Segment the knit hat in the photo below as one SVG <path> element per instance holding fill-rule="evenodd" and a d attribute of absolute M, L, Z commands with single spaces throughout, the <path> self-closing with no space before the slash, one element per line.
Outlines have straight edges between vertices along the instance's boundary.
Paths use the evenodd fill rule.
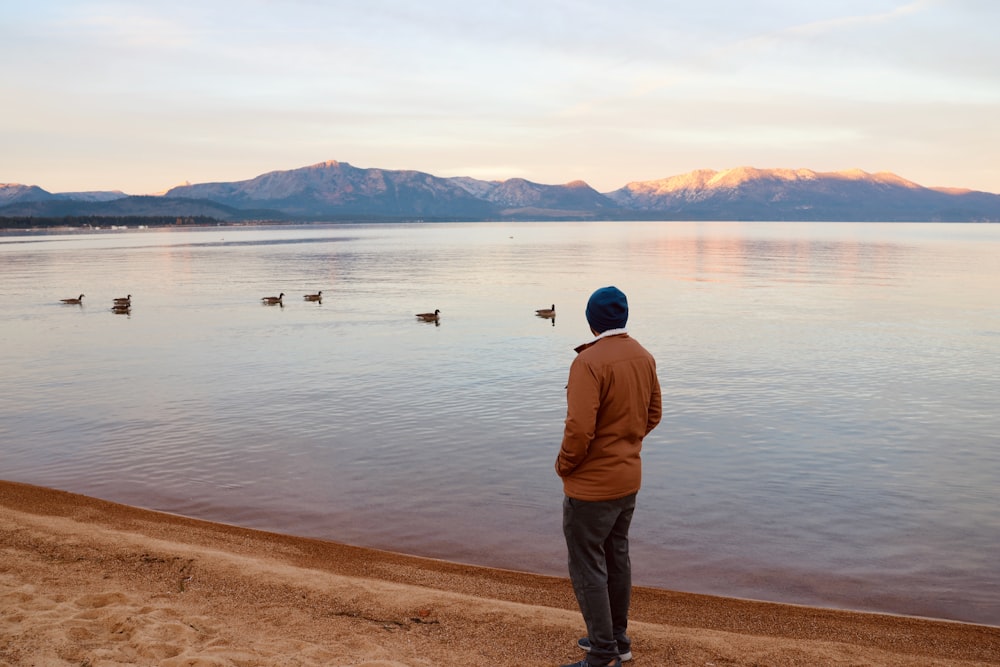
<path fill-rule="evenodd" d="M 586 309 L 586 318 L 591 328 L 599 334 L 612 329 L 624 328 L 628 318 L 628 306 L 627 299 L 624 293 L 614 286 L 608 286 L 596 290 L 589 298 Z"/>

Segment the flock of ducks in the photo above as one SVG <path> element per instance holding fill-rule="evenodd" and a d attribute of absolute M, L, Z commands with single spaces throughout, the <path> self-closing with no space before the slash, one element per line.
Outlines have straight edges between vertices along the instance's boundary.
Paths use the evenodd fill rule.
<path fill-rule="evenodd" d="M 114 313 L 125 314 L 130 314 L 131 304 L 131 293 L 124 297 L 114 298 L 111 309 Z M 441 312 L 438 308 L 431 312 L 419 313 L 415 315 L 420 321 L 439 323 Z M 556 311 L 553 303 L 550 308 L 537 309 L 535 313 L 538 318 L 552 319 L 554 325 Z M 264 296 L 261 300 L 264 305 L 279 305 L 283 307 L 283 299 L 286 293 L 282 292 L 277 296 Z M 322 290 L 315 293 L 302 295 L 305 301 L 322 303 Z M 78 297 L 61 299 L 62 304 L 82 305 L 83 299 L 85 295 L 81 293 Z"/>
<path fill-rule="evenodd" d="M 130 314 L 131 304 L 131 294 L 129 294 L 125 297 L 113 299 L 111 310 L 117 314 Z"/>
<path fill-rule="evenodd" d="M 277 297 L 273 296 L 266 296 L 261 299 L 262 303 L 266 305 L 279 305 L 283 306 L 283 299 L 286 294 L 282 292 Z M 318 291 L 317 293 L 303 295 L 303 299 L 306 301 L 322 303 L 322 291 Z"/>
<path fill-rule="evenodd" d="M 131 293 L 124 297 L 113 298 L 111 311 L 119 314 L 129 314 L 131 307 Z M 82 305 L 85 294 L 81 293 L 78 297 L 61 299 L 62 304 Z"/>
<path fill-rule="evenodd" d="M 545 319 L 551 319 L 554 326 L 556 313 L 555 304 L 552 304 L 549 308 L 537 309 L 535 312 L 537 317 Z M 436 308 L 434 312 L 419 313 L 415 316 L 425 322 L 433 322 L 437 323 L 440 319 L 440 310 Z"/>

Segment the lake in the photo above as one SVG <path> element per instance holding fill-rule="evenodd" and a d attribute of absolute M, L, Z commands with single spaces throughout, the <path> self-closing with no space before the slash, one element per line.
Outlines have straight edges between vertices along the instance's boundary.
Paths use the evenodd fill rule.
<path fill-rule="evenodd" d="M 204 519 L 482 565 L 566 576 L 560 482 L 553 470 L 565 414 L 564 389 L 574 346 L 590 338 L 583 310 L 595 288 L 615 284 L 630 298 L 629 331 L 657 357 L 665 419 L 643 445 L 644 481 L 632 530 L 634 584 L 773 601 L 1000 624 L 1000 311 L 1000 224 L 568 222 L 338 225 L 0 234 L 0 279 L 5 311 L 0 330 L 0 477 Z M 130 313 L 111 312 L 112 298 L 133 295 Z M 422 323 L 414 314 L 437 309 L 441 320 Z M 555 320 L 536 318 L 534 310 L 554 305 Z M 263 305 L 260 298 L 283 293 L 282 305 Z M 81 306 L 59 302 L 84 293 Z M 302 299 L 322 289 L 322 302 Z"/>

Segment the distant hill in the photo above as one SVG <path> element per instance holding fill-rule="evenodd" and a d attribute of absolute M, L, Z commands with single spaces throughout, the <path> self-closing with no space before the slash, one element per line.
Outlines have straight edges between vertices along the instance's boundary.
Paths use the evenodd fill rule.
<path fill-rule="evenodd" d="M 167 191 L 165 198 L 182 197 L 215 201 L 236 208 L 264 208 L 275 209 L 295 218 L 322 218 L 332 216 L 480 219 L 493 215 L 494 207 L 451 180 L 416 171 L 398 171 L 375 169 L 360 169 L 345 163 L 330 161 L 289 171 L 270 172 L 246 181 L 178 186 Z"/>
<path fill-rule="evenodd" d="M 44 202 L 60 200 L 105 202 L 127 197 L 128 195 L 120 191 L 102 191 L 67 193 L 61 193 L 55 194 L 48 192 L 37 186 L 29 186 L 17 184 L 0 184 L 0 207 L 20 203 L 29 203 Z"/>
<path fill-rule="evenodd" d="M 287 171 L 273 171 L 245 181 L 179 185 L 162 195 L 137 197 L 118 192 L 51 194 L 36 186 L 0 183 L 0 217 L 127 216 L 205 216 L 224 221 L 257 220 L 319 221 L 328 220 L 536 220 L 569 219 L 863 221 L 1000 221 L 1000 195 L 961 189 L 928 188 L 887 172 L 873 174 L 858 170 L 837 172 L 743 167 L 722 171 L 700 170 L 655 181 L 634 182 L 612 192 L 599 193 L 581 180 L 561 185 L 544 185 L 517 178 L 503 181 L 486 181 L 465 177 L 441 178 L 419 171 L 358 168 L 342 162 L 330 161 Z"/>
<path fill-rule="evenodd" d="M 859 170 L 821 173 L 809 170 L 763 169 L 742 167 L 724 171 L 701 170 L 656 181 L 634 182 L 607 195 L 623 209 L 676 219 L 715 220 L 893 221 L 1000 221 L 1000 195 L 964 190 L 948 190 L 927 188 L 887 172 L 872 174 Z"/>
<path fill-rule="evenodd" d="M 495 208 L 495 214 L 502 217 L 592 218 L 617 212 L 619 207 L 615 202 L 598 192 L 582 181 L 576 181 L 563 185 L 542 185 L 518 178 L 501 181 L 479 181 L 464 176 L 450 179 L 474 195 L 492 204 Z"/>
<path fill-rule="evenodd" d="M 44 201 L 55 199 L 57 197 L 37 186 L 31 186 L 19 184 L 0 184 L 0 208 L 11 205 L 20 203 Z"/>

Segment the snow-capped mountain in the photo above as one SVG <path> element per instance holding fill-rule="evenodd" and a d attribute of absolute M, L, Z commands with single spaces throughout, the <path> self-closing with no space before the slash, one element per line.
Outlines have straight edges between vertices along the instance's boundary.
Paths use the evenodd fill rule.
<path fill-rule="evenodd" d="M 434 219 L 466 220 L 585 219 L 872 221 L 1000 221 L 1000 195 L 959 189 L 928 188 L 888 172 L 870 173 L 859 170 L 820 172 L 804 169 L 763 169 L 743 167 L 721 171 L 699 170 L 658 180 L 630 183 L 617 190 L 602 194 L 582 181 L 550 186 L 516 178 L 503 181 L 487 181 L 466 177 L 445 178 L 418 171 L 359 168 L 343 162 L 329 161 L 297 169 L 267 172 L 250 180 L 182 185 L 171 188 L 161 196 L 130 197 L 118 192 L 53 194 L 35 186 L 0 184 L 0 217 L 54 217 L 78 215 L 182 215 L 188 210 L 222 220 L 275 219 L 300 221 Z"/>
<path fill-rule="evenodd" d="M 673 219 L 689 217 L 695 219 L 760 220 L 922 221 L 933 220 L 998 220 L 1000 195 L 964 190 L 927 188 L 889 172 L 871 174 L 858 169 L 835 172 L 817 172 L 806 169 L 761 169 L 741 167 L 724 171 L 700 170 L 659 180 L 631 183 L 606 195 L 623 209 L 649 214 L 668 215 Z"/>

